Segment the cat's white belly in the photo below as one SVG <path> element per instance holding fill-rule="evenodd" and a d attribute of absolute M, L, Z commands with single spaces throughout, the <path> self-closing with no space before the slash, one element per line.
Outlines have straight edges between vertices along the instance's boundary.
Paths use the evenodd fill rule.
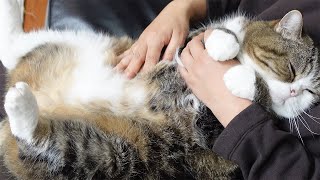
<path fill-rule="evenodd" d="M 110 66 L 106 66 L 107 50 L 111 49 L 112 43 L 110 37 L 104 34 L 99 34 L 89 31 L 70 32 L 66 31 L 61 32 L 48 30 L 49 31 L 39 31 L 26 34 L 17 34 L 12 41 L 12 47 L 16 47 L 3 55 L 6 60 L 4 63 L 9 70 L 15 68 L 21 58 L 35 48 L 47 44 L 53 44 L 64 47 L 70 48 L 74 54 L 72 59 L 62 58 L 65 61 L 74 61 L 74 65 L 71 75 L 67 74 L 67 78 L 61 78 L 63 82 L 59 81 L 54 83 L 61 83 L 59 84 L 51 84 L 46 88 L 35 93 L 40 107 L 44 107 L 50 106 L 56 103 L 79 104 L 86 104 L 98 101 L 111 105 L 115 109 L 119 109 L 120 104 L 130 102 L 128 105 L 137 106 L 143 103 L 146 97 L 145 89 L 139 84 L 128 87 L 128 80 L 124 75 L 114 72 Z M 63 68 L 61 72 L 65 72 Z"/>
<path fill-rule="evenodd" d="M 129 80 L 122 74 L 117 72 L 110 66 L 105 66 L 105 58 L 108 57 L 105 53 L 105 46 L 98 47 L 90 46 L 82 47 L 78 45 L 76 62 L 76 66 L 72 74 L 72 80 L 68 90 L 65 95 L 65 99 L 67 103 L 74 104 L 83 103 L 81 104 L 86 104 L 97 101 L 101 102 L 105 102 L 109 104 L 113 107 L 115 111 L 120 107 L 124 100 L 129 101 L 131 105 L 135 106 L 139 106 L 144 102 L 145 96 L 145 89 L 137 84 L 132 87 L 128 86 Z M 132 91 L 129 89 L 133 89 Z"/>

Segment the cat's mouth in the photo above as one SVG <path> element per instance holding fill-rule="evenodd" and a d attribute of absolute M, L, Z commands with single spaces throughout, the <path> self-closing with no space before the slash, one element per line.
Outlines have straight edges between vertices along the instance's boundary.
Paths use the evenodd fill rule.
<path fill-rule="evenodd" d="M 315 100 L 314 96 L 310 93 L 306 91 L 303 91 L 302 93 L 296 96 L 290 96 L 290 94 L 282 97 L 278 96 L 278 98 L 273 98 L 273 103 L 272 107 L 275 112 L 279 115 L 286 118 L 293 118 L 298 116 L 302 113 L 303 113 L 308 109 L 311 107 Z"/>
<path fill-rule="evenodd" d="M 297 101 L 301 99 L 305 94 L 312 94 L 307 91 L 303 91 L 297 92 L 291 90 L 287 93 L 283 93 L 283 94 L 280 93 L 275 95 L 276 98 L 274 98 L 279 100 L 277 101 L 281 104 L 290 103 L 292 103 L 292 101 Z"/>

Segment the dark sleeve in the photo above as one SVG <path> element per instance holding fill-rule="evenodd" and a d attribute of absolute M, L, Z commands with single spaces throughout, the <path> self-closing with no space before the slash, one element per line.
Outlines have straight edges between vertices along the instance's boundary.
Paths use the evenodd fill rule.
<path fill-rule="evenodd" d="M 232 12 L 238 11 L 237 10 L 239 5 L 241 1 L 242 0 L 207 0 L 207 19 L 216 19 L 221 17 L 224 15 L 229 14 Z"/>
<path fill-rule="evenodd" d="M 304 142 L 311 144 L 308 150 L 307 149 L 308 144 L 302 144 L 299 138 L 286 131 L 280 129 L 275 123 L 272 118 L 268 113 L 264 111 L 262 107 L 256 104 L 253 104 L 234 118 L 218 138 L 214 146 L 214 151 L 225 158 L 239 164 L 245 179 L 274 179 L 320 179 L 320 164 L 319 155 L 320 143 L 319 136 L 312 136 Z M 310 153 L 310 150 L 316 152 L 317 155 Z"/>

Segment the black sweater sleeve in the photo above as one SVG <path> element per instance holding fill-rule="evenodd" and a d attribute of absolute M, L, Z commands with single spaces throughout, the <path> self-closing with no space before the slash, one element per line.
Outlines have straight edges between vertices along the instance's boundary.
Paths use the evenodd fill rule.
<path fill-rule="evenodd" d="M 310 132 L 302 132 L 303 142 L 296 136 L 291 133 L 281 129 L 269 114 L 264 111 L 262 107 L 256 104 L 253 104 L 234 118 L 218 138 L 214 146 L 214 151 L 225 158 L 235 162 L 240 166 L 245 179 L 270 179 L 274 180 L 279 179 L 309 179 L 320 180 L 320 137 L 316 135 L 312 136 Z M 318 130 L 320 130 L 320 125 L 318 124 Z"/>
<path fill-rule="evenodd" d="M 221 17 L 227 14 L 237 11 L 239 5 L 241 1 L 242 0 L 207 0 L 207 19 L 216 19 Z"/>

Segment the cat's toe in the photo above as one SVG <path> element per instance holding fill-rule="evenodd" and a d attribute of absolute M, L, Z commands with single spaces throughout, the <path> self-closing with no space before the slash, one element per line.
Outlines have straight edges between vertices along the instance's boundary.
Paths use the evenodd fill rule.
<path fill-rule="evenodd" d="M 255 74 L 253 70 L 242 65 L 238 65 L 230 69 L 225 73 L 224 77 L 224 81 L 226 86 L 230 91 L 233 95 L 243 98 L 251 100 L 253 100 L 255 93 Z"/>
<path fill-rule="evenodd" d="M 216 29 L 211 34 L 208 38 L 205 43 L 205 46 L 209 55 L 215 60 L 218 61 L 223 61 L 232 59 L 236 57 L 240 50 L 240 46 L 235 36 L 226 32 L 222 30 Z"/>

